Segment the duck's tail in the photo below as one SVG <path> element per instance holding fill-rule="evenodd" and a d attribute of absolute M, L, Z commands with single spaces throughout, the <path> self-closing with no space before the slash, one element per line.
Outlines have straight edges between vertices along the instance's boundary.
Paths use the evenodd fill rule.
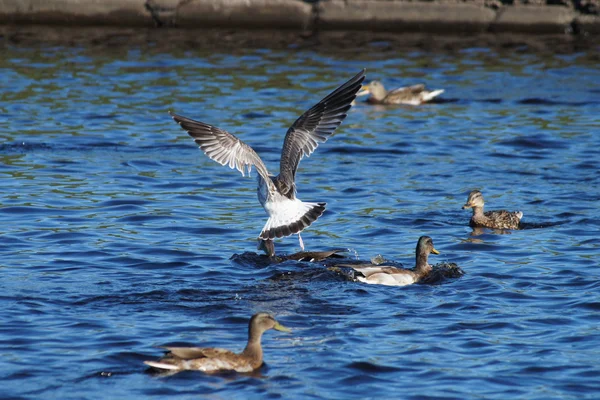
<path fill-rule="evenodd" d="M 296 199 L 291 200 L 287 199 L 283 202 L 274 202 L 265 204 L 265 209 L 270 216 L 259 236 L 260 239 L 264 240 L 284 237 L 301 232 L 319 218 L 325 210 L 326 203 L 306 203 Z"/>
<path fill-rule="evenodd" d="M 444 92 L 444 89 L 440 89 L 438 90 L 434 90 L 430 92 L 423 92 L 422 100 L 423 102 L 427 102 L 438 96 Z"/>
<path fill-rule="evenodd" d="M 164 370 L 177 370 L 180 368 L 177 366 L 172 364 L 164 363 L 166 362 L 154 361 L 144 361 L 144 363 L 154 368 Z"/>

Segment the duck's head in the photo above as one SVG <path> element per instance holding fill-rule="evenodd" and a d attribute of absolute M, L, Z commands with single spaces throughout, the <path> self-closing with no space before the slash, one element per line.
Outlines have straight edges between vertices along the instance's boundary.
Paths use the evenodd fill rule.
<path fill-rule="evenodd" d="M 258 332 L 262 333 L 268 330 L 273 329 L 280 331 L 287 332 L 291 332 L 290 329 L 280 324 L 272 315 L 268 313 L 261 312 L 252 316 L 252 317 L 249 323 L 249 329 L 250 333 L 254 332 Z"/>
<path fill-rule="evenodd" d="M 484 205 L 484 200 L 482 194 L 479 190 L 474 190 L 472 191 L 471 191 L 468 197 L 467 202 L 463 205 L 462 209 L 466 209 L 476 207 L 483 207 Z"/>
<path fill-rule="evenodd" d="M 270 257 L 274 257 L 275 255 L 275 249 L 273 240 L 268 239 L 264 240 L 259 238 L 258 240 L 257 249 L 260 250 L 264 251 L 267 256 Z"/>
<path fill-rule="evenodd" d="M 367 85 L 363 85 L 361 90 L 356 95 L 359 96 L 370 94 L 374 99 L 381 100 L 385 97 L 387 93 L 382 83 L 378 81 L 372 81 Z"/>
<path fill-rule="evenodd" d="M 432 238 L 428 236 L 421 236 L 418 241 L 416 249 L 416 254 L 418 258 L 420 254 L 428 256 L 431 253 L 436 254 L 440 254 L 439 251 L 434 248 L 434 246 Z"/>

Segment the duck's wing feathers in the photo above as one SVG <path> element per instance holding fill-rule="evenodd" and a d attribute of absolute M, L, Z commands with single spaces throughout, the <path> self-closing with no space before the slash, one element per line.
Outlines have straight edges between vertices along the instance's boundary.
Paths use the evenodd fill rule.
<path fill-rule="evenodd" d="M 284 259 L 300 261 L 307 261 L 312 262 L 317 261 L 321 261 L 328 258 L 341 258 L 345 257 L 337 253 L 346 252 L 349 250 L 343 249 L 335 249 L 337 250 L 322 251 L 308 252 L 304 251 L 281 257 Z"/>
<path fill-rule="evenodd" d="M 416 105 L 430 100 L 444 92 L 444 89 L 430 91 L 426 89 L 425 84 L 417 84 L 407 87 L 403 87 L 390 91 L 386 97 L 387 102 L 412 104 Z"/>
<path fill-rule="evenodd" d="M 520 221 L 523 215 L 523 213 L 519 211 L 515 212 L 512 212 L 504 210 L 497 210 L 495 211 L 489 211 L 484 213 L 493 228 L 502 229 L 519 229 Z"/>
<path fill-rule="evenodd" d="M 215 358 L 237 356 L 236 353 L 226 349 L 218 348 L 211 348 L 189 347 L 166 347 L 164 348 L 170 352 L 167 356 L 173 356 L 182 359 L 186 360 L 204 358 Z"/>
<path fill-rule="evenodd" d="M 337 266 L 344 267 L 349 267 L 363 275 L 364 277 L 368 277 L 375 274 L 387 274 L 406 273 L 407 270 L 400 268 L 390 266 L 367 264 L 340 264 Z"/>
<path fill-rule="evenodd" d="M 267 169 L 263 162 L 256 152 L 249 146 L 235 136 L 224 130 L 214 126 L 169 112 L 173 119 L 193 138 L 195 142 L 207 156 L 222 165 L 227 165 L 232 169 L 238 169 L 244 177 L 247 170 L 249 175 L 253 165 L 265 182 L 270 182 Z"/>
<path fill-rule="evenodd" d="M 228 370 L 234 370 L 240 372 L 248 372 L 253 370 L 251 362 L 245 357 L 225 349 L 215 348 L 181 347 L 166 347 L 165 349 L 169 351 L 164 357 L 157 361 L 145 361 L 146 364 L 158 369 L 175 371 L 186 370 L 197 370 L 207 372 L 214 372 Z"/>
<path fill-rule="evenodd" d="M 418 98 L 421 92 L 425 89 L 424 85 L 419 84 L 407 87 L 402 87 L 395 89 L 389 91 L 383 101 L 390 104 L 400 104 L 413 102 L 417 98 Z"/>
<path fill-rule="evenodd" d="M 250 372 L 254 369 L 250 360 L 240 355 L 234 354 L 230 355 L 224 355 L 220 357 L 189 360 L 190 369 L 198 370 L 206 372 L 229 371 L 233 370 L 239 372 Z"/>
<path fill-rule="evenodd" d="M 419 94 L 425 90 L 425 85 L 423 84 L 417 84 L 411 86 L 398 88 L 390 91 L 389 94 L 390 95 L 403 93 L 401 94 L 407 94 L 409 93 L 415 95 Z"/>
<path fill-rule="evenodd" d="M 365 70 L 362 71 L 327 96 L 297 119 L 288 130 L 284 141 L 280 164 L 280 179 L 290 191 L 294 188 L 295 174 L 300 161 L 305 156 L 310 156 L 319 144 L 326 141 L 345 118 L 358 91 L 365 77 Z"/>
<path fill-rule="evenodd" d="M 412 271 L 406 269 L 388 266 L 383 266 L 381 269 L 382 274 L 383 273 L 392 274 L 410 274 Z"/>

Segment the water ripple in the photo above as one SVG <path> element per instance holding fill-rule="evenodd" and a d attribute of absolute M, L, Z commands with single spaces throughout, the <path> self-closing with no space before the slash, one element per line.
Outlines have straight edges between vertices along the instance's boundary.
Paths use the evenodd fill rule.
<path fill-rule="evenodd" d="M 321 35 L 269 48 L 245 38 L 247 46 L 227 46 L 229 33 L 213 43 L 177 31 L 148 31 L 143 41 L 127 42 L 132 33 L 123 32 L 79 45 L 28 44 L 32 39 L 24 34 L 5 36 L 0 71 L 6 89 L 2 93 L 0 128 L 1 222 L 0 345 L 4 349 L 0 375 L 5 398 L 145 398 L 149 397 L 298 398 L 402 398 L 413 399 L 598 398 L 600 367 L 598 235 L 599 164 L 597 51 L 572 44 L 549 46 L 557 51 L 540 51 L 529 39 L 486 47 L 466 39 L 458 46 L 441 39 L 408 38 L 411 47 L 384 33 L 365 41 L 355 35 Z M 348 249 L 348 258 L 367 260 L 379 254 L 396 265 L 413 266 L 416 241 L 422 234 L 431 236 L 441 254 L 430 256 L 431 264 L 456 263 L 465 274 L 458 279 L 401 288 L 365 285 L 327 269 L 327 262 L 272 261 L 256 253 L 256 238 L 267 218 L 256 200 L 256 173 L 248 180 L 208 159 L 166 113 L 170 109 L 232 131 L 256 150 L 275 174 L 285 131 L 296 118 L 335 86 L 365 66 L 370 79 L 380 79 L 391 87 L 423 82 L 446 90 L 439 102 L 422 107 L 372 107 L 359 100 L 334 136 L 298 166 L 297 195 L 305 201 L 327 201 L 327 212 L 302 234 L 307 250 Z M 147 374 L 143 361 L 160 357 L 162 344 L 216 346 L 241 351 L 246 343 L 248 317 L 259 310 L 272 312 L 294 333 L 266 332 L 263 338 L 265 365 L 258 373 L 205 375 L 190 372 L 163 378 Z M 484 191 L 487 209 L 521 209 L 524 213 L 524 230 L 503 232 L 468 228 L 469 212 L 460 209 L 472 189 Z M 276 241 L 278 255 L 300 251 L 296 236 Z M 79 44 L 81 31 L 70 29 L 70 39 Z"/>

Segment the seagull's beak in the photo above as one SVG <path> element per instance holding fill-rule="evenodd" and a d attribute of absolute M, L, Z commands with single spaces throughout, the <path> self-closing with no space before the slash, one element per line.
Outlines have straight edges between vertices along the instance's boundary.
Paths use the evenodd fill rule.
<path fill-rule="evenodd" d="M 360 91 L 358 92 L 356 96 L 361 96 L 366 95 L 370 93 L 368 85 L 364 85 Z"/>
<path fill-rule="evenodd" d="M 282 325 L 278 322 L 276 322 L 275 326 L 272 328 L 278 331 L 287 332 L 289 333 L 293 331 L 292 330 Z"/>
<path fill-rule="evenodd" d="M 431 251 L 433 254 L 439 255 L 440 253 L 439 251 L 434 248 L 432 248 Z"/>

